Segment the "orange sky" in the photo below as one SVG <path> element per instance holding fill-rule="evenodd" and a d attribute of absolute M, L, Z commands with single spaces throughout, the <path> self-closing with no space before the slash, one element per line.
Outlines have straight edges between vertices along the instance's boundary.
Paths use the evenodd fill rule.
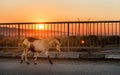
<path fill-rule="evenodd" d="M 120 20 L 120 0 L 0 0 L 0 22 L 34 22 L 51 21 L 77 21 L 79 17 L 79 20 L 88 20 L 90 17 L 90 20 Z"/>

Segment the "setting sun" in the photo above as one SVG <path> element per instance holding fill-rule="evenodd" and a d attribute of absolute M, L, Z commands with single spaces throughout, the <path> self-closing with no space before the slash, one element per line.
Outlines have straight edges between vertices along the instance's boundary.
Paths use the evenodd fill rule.
<path fill-rule="evenodd" d="M 44 25 L 43 24 L 39 24 L 37 28 L 43 30 L 44 30 Z"/>

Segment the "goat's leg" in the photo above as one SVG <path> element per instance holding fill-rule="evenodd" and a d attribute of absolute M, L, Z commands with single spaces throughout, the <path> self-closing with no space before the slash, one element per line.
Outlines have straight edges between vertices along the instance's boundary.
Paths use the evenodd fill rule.
<path fill-rule="evenodd" d="M 48 51 L 45 52 L 45 53 L 48 58 L 48 59 L 51 65 L 52 64 L 54 63 L 52 62 L 50 56 L 48 55 Z"/>
<path fill-rule="evenodd" d="M 52 62 L 50 56 L 48 54 L 48 59 L 51 65 L 52 64 L 54 63 Z"/>
<path fill-rule="evenodd" d="M 25 50 L 24 50 L 21 56 L 21 60 L 20 63 L 22 64 L 24 60 L 25 54 Z"/>
<path fill-rule="evenodd" d="M 34 64 L 37 64 L 37 58 L 39 54 L 37 51 L 35 54 L 34 52 Z"/>
<path fill-rule="evenodd" d="M 25 54 L 25 61 L 27 64 L 31 64 L 28 62 L 27 54 L 28 56 L 28 49 L 26 49 Z"/>
<path fill-rule="evenodd" d="M 30 64 L 27 57 L 27 54 L 25 54 L 25 62 L 28 64 Z"/>

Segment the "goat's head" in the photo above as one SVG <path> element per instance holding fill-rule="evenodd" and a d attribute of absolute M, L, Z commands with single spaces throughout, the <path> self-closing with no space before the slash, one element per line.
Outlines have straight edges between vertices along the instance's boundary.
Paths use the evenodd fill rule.
<path fill-rule="evenodd" d="M 60 46 L 61 46 L 60 39 L 55 39 L 56 49 L 59 51 L 61 51 Z"/>

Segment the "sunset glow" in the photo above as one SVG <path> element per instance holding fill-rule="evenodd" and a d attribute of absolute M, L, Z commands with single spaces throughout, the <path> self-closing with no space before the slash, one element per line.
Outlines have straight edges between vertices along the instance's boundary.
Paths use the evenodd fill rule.
<path fill-rule="evenodd" d="M 37 28 L 41 30 L 44 30 L 44 24 L 39 24 Z"/>
<path fill-rule="evenodd" d="M 21 25 L 20 29 L 30 29 L 34 32 L 38 30 L 39 32 L 44 31 L 45 33 L 52 32 L 54 33 L 55 31 L 58 32 L 60 31 L 62 35 L 62 32 L 67 32 L 68 26 L 67 24 L 68 23 L 59 25 L 60 24 L 44 24 L 48 22 L 49 22 L 72 21 L 95 21 L 100 20 L 98 21 L 111 20 L 120 20 L 120 0 L 81 0 L 23 0 L 25 1 L 17 0 L 0 0 L 0 23 L 2 23 L 9 22 L 7 23 L 14 22 L 19 23 L 19 22 L 23 23 L 24 22 L 34 22 L 38 24 L 31 25 L 33 24 L 22 26 Z M 112 23 L 106 24 L 108 23 L 93 23 L 89 24 L 89 23 L 84 24 L 80 23 L 82 24 L 75 23 L 77 24 L 69 24 L 69 29 L 70 35 L 76 34 L 79 35 L 110 35 L 114 34 L 115 35 L 119 35 L 120 31 L 120 24 L 118 23 L 117 23 L 113 25 Z M 9 28 L 15 27 L 18 28 L 16 25 L 16 27 L 13 25 L 12 27 L 10 26 L 5 26 Z M 44 23 L 38 23 L 40 22 L 46 22 Z M 1 25 L 1 27 L 4 27 L 4 26 Z"/>
<path fill-rule="evenodd" d="M 120 20 L 120 4 L 120 0 L 0 0 L 0 22 L 39 22 L 56 21 L 68 21 L 89 20 Z"/>

